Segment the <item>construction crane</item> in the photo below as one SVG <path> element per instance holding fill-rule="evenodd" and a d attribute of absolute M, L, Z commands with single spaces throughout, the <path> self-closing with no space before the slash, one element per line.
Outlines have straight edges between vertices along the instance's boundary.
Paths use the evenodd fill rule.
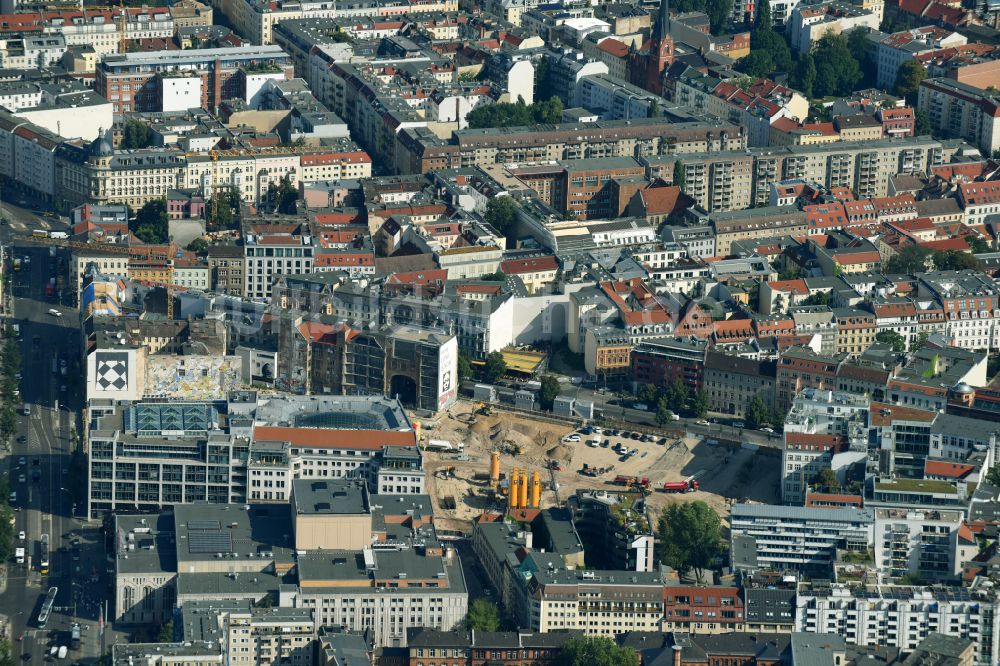
<path fill-rule="evenodd" d="M 212 167 L 212 186 L 213 188 L 211 200 L 211 212 L 213 224 L 218 224 L 218 207 L 219 196 L 221 189 L 218 179 L 218 153 L 215 149 L 211 151 Z"/>
<path fill-rule="evenodd" d="M 119 0 L 120 3 L 121 19 L 119 26 L 119 53 L 124 54 L 127 52 L 127 41 L 126 37 L 127 27 L 127 12 L 124 0 Z"/>
<path fill-rule="evenodd" d="M 219 151 L 212 148 L 209 153 L 211 160 L 211 197 L 209 213 L 209 218 L 213 223 L 217 223 L 218 216 L 219 198 L 222 189 L 219 176 Z M 183 154 L 183 157 L 204 157 L 206 153 L 200 152 L 189 152 Z M 202 186 L 202 194 L 205 195 L 205 188 Z"/>
<path fill-rule="evenodd" d="M 46 236 L 24 235 L 15 235 L 13 239 L 42 245 L 59 247 L 90 252 L 126 255 L 131 257 L 137 249 L 124 245 L 105 243 L 82 242 L 53 238 Z M 148 258 L 165 262 L 167 281 L 150 281 L 151 284 L 164 287 L 166 291 L 166 317 L 172 320 L 174 316 L 173 296 L 174 292 L 173 261 L 169 248 L 165 253 L 151 254 Z"/>

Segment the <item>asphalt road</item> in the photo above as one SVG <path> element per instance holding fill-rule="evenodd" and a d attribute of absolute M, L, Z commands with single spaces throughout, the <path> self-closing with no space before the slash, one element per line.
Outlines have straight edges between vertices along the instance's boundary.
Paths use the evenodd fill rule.
<path fill-rule="evenodd" d="M 74 515 L 73 499 L 68 486 L 72 455 L 70 435 L 82 403 L 82 375 L 79 362 L 79 317 L 76 310 L 45 301 L 45 286 L 60 264 L 47 248 L 27 245 L 10 249 L 17 257 L 31 256 L 30 265 L 18 272 L 9 271 L 13 298 L 9 321 L 20 326 L 22 362 L 21 399 L 30 406 L 30 415 L 19 412 L 19 432 L 6 459 L 0 464 L 16 495 L 16 530 L 26 532 L 26 540 L 18 545 L 26 547 L 28 558 L 24 565 L 10 564 L 7 588 L 0 598 L 0 607 L 10 615 L 14 649 L 23 664 L 42 665 L 51 646 L 69 645 L 69 630 L 78 620 L 84 627 L 80 649 L 69 652 L 68 661 L 91 660 L 100 654 L 96 625 L 99 603 L 104 597 L 105 554 L 99 524 L 89 524 Z M 59 589 L 54 610 L 44 630 L 37 627 L 37 616 L 46 590 L 53 585 Z M 49 574 L 42 574 L 39 567 L 40 535 L 50 535 Z M 64 314 L 59 318 L 47 313 L 53 307 Z M 63 359 L 66 364 L 65 375 L 59 366 Z M 79 548 L 74 550 L 73 539 L 79 539 Z"/>
<path fill-rule="evenodd" d="M 775 448 L 780 448 L 783 444 L 783 439 L 780 433 L 768 433 L 757 430 L 737 427 L 731 424 L 739 419 L 731 415 L 710 413 L 705 417 L 710 421 L 707 425 L 697 424 L 698 419 L 688 419 L 682 418 L 667 425 L 666 429 L 676 429 L 707 437 Z M 600 414 L 606 418 L 631 424 L 633 430 L 643 431 L 643 426 L 659 429 L 654 411 L 633 409 L 621 406 L 619 396 L 613 391 L 602 392 L 566 382 L 561 385 L 561 393 L 578 399 L 594 402 L 595 417 Z M 498 393 L 508 395 L 502 404 L 513 404 L 513 388 L 498 387 Z M 471 391 L 473 382 L 466 382 L 463 388 Z"/>

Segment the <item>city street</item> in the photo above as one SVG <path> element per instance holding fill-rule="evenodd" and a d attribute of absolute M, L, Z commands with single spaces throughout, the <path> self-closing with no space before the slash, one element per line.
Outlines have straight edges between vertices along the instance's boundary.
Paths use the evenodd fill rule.
<path fill-rule="evenodd" d="M 20 386 L 22 405 L 19 411 L 19 428 L 11 450 L 2 465 L 16 497 L 11 503 L 15 510 L 16 531 L 24 531 L 27 539 L 15 545 L 26 548 L 27 558 L 23 565 L 10 563 L 7 589 L 0 598 L 0 606 L 10 614 L 14 653 L 26 664 L 43 664 L 51 646 L 70 645 L 70 629 L 76 620 L 84 626 L 80 649 L 71 651 L 67 658 L 73 662 L 100 654 L 97 629 L 98 605 L 105 596 L 105 556 L 100 524 L 89 524 L 73 515 L 84 515 L 84 507 L 75 507 L 71 484 L 86 484 L 72 475 L 72 430 L 79 426 L 77 419 L 83 396 L 79 354 L 79 316 L 75 310 L 45 300 L 45 284 L 65 265 L 45 247 L 27 244 L 8 249 L 8 256 L 31 257 L 19 272 L 9 271 L 12 309 L 8 321 L 20 327 L 22 365 Z M 38 612 L 47 589 L 53 586 L 59 588 L 54 610 L 44 629 L 37 627 Z M 42 534 L 50 535 L 49 573 L 43 573 L 40 558 Z M 63 314 L 57 317 L 48 312 L 53 307 Z"/>
<path fill-rule="evenodd" d="M 682 418 L 667 425 L 667 430 L 682 430 L 695 435 L 768 447 L 779 448 L 783 445 L 783 439 L 780 433 L 770 433 L 732 425 L 739 417 L 728 414 L 710 412 L 706 417 L 708 424 L 698 424 L 699 419 Z M 634 429 L 642 429 L 643 425 L 658 428 L 654 411 L 633 409 L 622 405 L 620 395 L 612 391 L 605 392 L 567 383 L 561 386 L 562 394 L 581 400 L 593 402 L 595 418 L 602 416 L 606 419 L 632 425 Z M 505 387 L 496 387 L 501 404 L 513 404 L 514 389 Z M 466 381 L 462 388 L 471 396 L 474 382 Z"/>

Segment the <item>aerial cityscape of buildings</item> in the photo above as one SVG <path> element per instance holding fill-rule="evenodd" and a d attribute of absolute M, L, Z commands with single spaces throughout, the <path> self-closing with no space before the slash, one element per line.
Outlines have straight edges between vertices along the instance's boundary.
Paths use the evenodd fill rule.
<path fill-rule="evenodd" d="M 66 661 L 81 666 L 993 666 L 1000 662 L 1000 4 L 941 0 L 658 0 L 605 3 L 521 0 L 184 0 L 120 6 L 1 0 L 0 25 L 0 666 Z"/>

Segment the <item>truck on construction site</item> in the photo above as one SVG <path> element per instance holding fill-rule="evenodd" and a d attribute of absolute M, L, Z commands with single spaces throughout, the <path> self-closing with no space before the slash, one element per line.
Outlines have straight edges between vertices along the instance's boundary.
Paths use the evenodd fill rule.
<path fill-rule="evenodd" d="M 452 444 L 449 440 L 437 439 L 429 439 L 426 443 L 424 447 L 425 450 L 453 451 L 464 451 L 464 443 L 460 442 L 454 446 Z"/>
<path fill-rule="evenodd" d="M 640 486 L 644 488 L 650 488 L 650 481 L 648 477 L 641 477 L 622 475 L 617 475 L 613 481 L 613 484 L 618 485 L 623 485 L 627 487 Z"/>
<path fill-rule="evenodd" d="M 698 481 L 694 479 L 684 481 L 668 482 L 663 483 L 662 491 L 669 493 L 677 493 L 694 492 L 700 489 Z"/>

